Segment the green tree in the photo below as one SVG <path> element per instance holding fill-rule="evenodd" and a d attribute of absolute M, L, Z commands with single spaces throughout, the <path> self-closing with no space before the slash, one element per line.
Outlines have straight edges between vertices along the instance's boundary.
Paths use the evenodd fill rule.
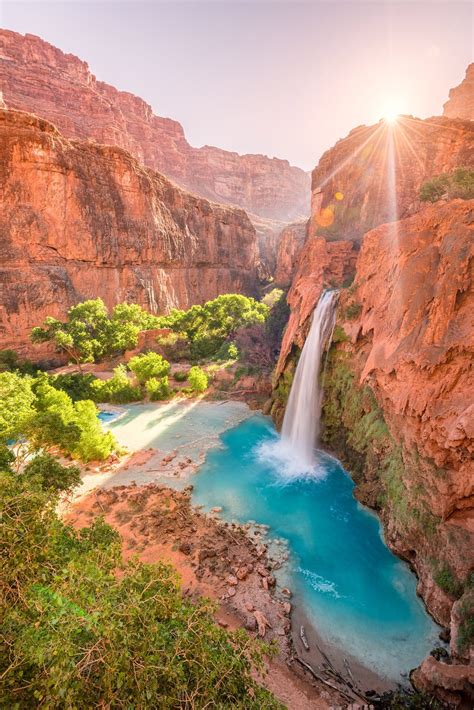
<path fill-rule="evenodd" d="M 2 679 L 2 700 L 6 707 L 80 708 L 85 707 L 122 708 L 152 708 L 228 707 L 252 710 L 281 708 L 280 704 L 254 681 L 254 668 L 262 669 L 263 653 L 268 650 L 241 630 L 228 633 L 214 622 L 215 605 L 205 600 L 192 602 L 182 595 L 175 571 L 167 564 L 146 565 L 136 561 L 123 563 L 117 534 L 101 520 L 79 532 L 64 524 L 56 514 L 57 496 L 35 485 L 28 478 L 0 472 L 0 505 L 4 514 L 0 520 L 0 543 L 5 553 L 5 563 L 2 571 L 0 603 L 3 623 L 0 658 L 0 675 Z"/>
<path fill-rule="evenodd" d="M 147 380 L 145 387 L 148 395 L 151 400 L 163 400 L 169 398 L 171 391 L 169 386 L 169 382 L 168 375 L 160 378 L 153 377 Z"/>
<path fill-rule="evenodd" d="M 20 475 L 28 479 L 34 484 L 45 490 L 60 492 L 70 491 L 81 483 L 80 469 L 76 466 L 64 466 L 56 459 L 51 455 L 47 453 L 43 453 L 33 457 L 26 465 Z"/>
<path fill-rule="evenodd" d="M 81 302 L 70 308 L 67 315 L 67 320 L 63 322 L 48 316 L 42 326 L 33 328 L 31 335 L 33 342 L 54 342 L 58 351 L 64 352 L 80 367 L 81 363 L 97 361 L 114 354 L 136 347 L 140 331 L 158 324 L 158 319 L 145 311 L 139 305 L 123 303 L 115 306 L 110 314 L 101 298 Z"/>
<path fill-rule="evenodd" d="M 173 310 L 168 316 L 164 316 L 159 319 L 160 327 L 167 327 L 178 333 L 185 334 L 190 344 L 191 356 L 196 359 L 210 357 L 216 354 L 227 339 L 232 337 L 238 329 L 258 323 L 264 323 L 269 313 L 268 306 L 253 299 L 239 294 L 224 294 L 206 303 L 202 306 L 196 305 L 185 311 Z"/>
<path fill-rule="evenodd" d="M 106 380 L 95 379 L 91 386 L 91 391 L 92 399 L 97 402 L 123 403 L 138 401 L 143 398 L 140 387 L 134 387 L 130 382 L 125 365 L 122 364 L 113 369 L 113 376 Z"/>
<path fill-rule="evenodd" d="M 148 353 L 132 357 L 128 363 L 129 369 L 133 372 L 140 383 L 144 383 L 151 378 L 161 378 L 169 374 L 170 368 L 169 362 L 156 352 L 148 352 Z"/>
<path fill-rule="evenodd" d="M 208 385 L 208 378 L 205 372 L 201 368 L 194 366 L 189 370 L 188 377 L 189 384 L 191 389 L 196 392 L 203 392 L 207 389 Z"/>
<path fill-rule="evenodd" d="M 34 407 L 35 395 L 32 389 L 32 379 L 29 377 L 25 377 L 13 372 L 0 372 L 0 442 L 6 443 L 9 439 L 16 439 L 25 433 L 25 431 L 35 412 Z"/>

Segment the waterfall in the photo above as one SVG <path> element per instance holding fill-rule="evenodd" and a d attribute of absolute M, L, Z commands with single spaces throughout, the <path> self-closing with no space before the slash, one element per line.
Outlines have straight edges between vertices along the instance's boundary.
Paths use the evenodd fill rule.
<path fill-rule="evenodd" d="M 298 468 L 309 469 L 315 464 L 314 451 L 319 435 L 323 390 L 320 380 L 321 361 L 325 347 L 330 344 L 334 328 L 338 292 L 333 290 L 325 290 L 321 296 L 313 313 L 311 326 L 297 366 L 284 417 L 281 437 L 283 446 L 292 454 Z"/>

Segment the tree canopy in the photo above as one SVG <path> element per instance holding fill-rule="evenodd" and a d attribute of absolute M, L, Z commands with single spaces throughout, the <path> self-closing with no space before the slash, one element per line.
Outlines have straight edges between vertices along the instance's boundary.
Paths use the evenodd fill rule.
<path fill-rule="evenodd" d="M 203 358 L 215 355 L 226 340 L 240 328 L 257 323 L 264 323 L 269 313 L 269 307 L 265 304 L 240 294 L 224 294 L 202 305 L 195 305 L 186 311 L 174 309 L 168 316 L 163 316 L 158 319 L 159 327 L 168 328 L 179 334 L 184 334 L 190 343 L 191 355 L 196 358 Z"/>
<path fill-rule="evenodd" d="M 218 626 L 213 619 L 214 605 L 206 600 L 191 601 L 182 595 L 176 574 L 168 564 L 144 564 L 135 559 L 127 563 L 122 562 L 118 534 L 100 518 L 79 532 L 59 519 L 56 510 L 61 482 L 57 476 L 59 469 L 49 460 L 43 459 L 30 467 L 29 476 L 0 470 L 0 545 L 4 555 L 1 581 L 0 610 L 2 617 L 2 633 L 0 643 L 0 669 L 2 701 L 6 707 L 91 708 L 178 708 L 231 707 L 252 710 L 281 708 L 280 704 L 254 680 L 253 667 L 262 668 L 264 647 L 241 630 L 228 632 Z"/>
<path fill-rule="evenodd" d="M 33 342 L 53 342 L 58 350 L 66 353 L 76 364 L 98 361 L 108 356 L 136 347 L 140 330 L 157 326 L 158 319 L 136 304 L 121 303 L 115 306 L 110 313 L 101 298 L 88 300 L 71 307 L 64 322 L 48 316 L 42 325 L 32 329 L 31 337 Z"/>

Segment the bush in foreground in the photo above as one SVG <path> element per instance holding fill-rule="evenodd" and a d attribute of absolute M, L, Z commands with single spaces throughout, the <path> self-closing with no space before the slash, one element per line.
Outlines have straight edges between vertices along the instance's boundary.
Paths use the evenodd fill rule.
<path fill-rule="evenodd" d="M 146 383 L 145 387 L 148 395 L 150 399 L 154 401 L 168 399 L 171 393 L 169 385 L 168 375 L 160 378 L 153 377 L 149 379 Z"/>
<path fill-rule="evenodd" d="M 208 378 L 205 372 L 201 368 L 194 366 L 189 370 L 188 377 L 189 385 L 192 391 L 197 392 L 203 392 L 207 389 L 208 385 Z"/>
<path fill-rule="evenodd" d="M 251 710 L 281 708 L 280 704 L 254 681 L 253 668 L 262 668 L 264 647 L 241 630 L 229 633 L 217 626 L 213 619 L 214 605 L 204 600 L 192 602 L 182 596 L 175 571 L 166 564 L 143 564 L 135 560 L 126 564 L 122 561 L 117 534 L 100 519 L 79 532 L 64 524 L 56 514 L 57 496 L 31 484 L 28 479 L 8 472 L 0 472 L 0 503 L 4 514 L 0 521 L 0 542 L 5 553 L 0 602 L 3 623 L 0 653 L 0 675 L 2 679 L 2 701 L 6 707 L 91 708 L 177 708 L 231 707 Z"/>

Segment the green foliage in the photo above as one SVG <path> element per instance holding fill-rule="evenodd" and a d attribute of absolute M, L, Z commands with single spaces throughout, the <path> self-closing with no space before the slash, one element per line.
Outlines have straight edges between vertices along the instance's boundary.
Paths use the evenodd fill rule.
<path fill-rule="evenodd" d="M 80 469 L 76 466 L 62 466 L 59 461 L 49 454 L 45 453 L 34 457 L 26 464 L 21 475 L 29 480 L 34 484 L 45 490 L 50 490 L 58 492 L 70 491 L 81 483 Z"/>
<path fill-rule="evenodd" d="M 131 358 L 128 364 L 129 369 L 133 372 L 140 383 L 144 383 L 151 378 L 163 378 L 169 374 L 170 366 L 168 361 L 164 359 L 161 355 L 155 352 L 149 352 L 145 354 L 136 356 Z"/>
<path fill-rule="evenodd" d="M 156 341 L 165 358 L 171 361 L 175 362 L 183 360 L 189 360 L 191 356 L 191 353 L 187 337 L 183 334 L 173 332 L 163 335 L 157 336 Z"/>
<path fill-rule="evenodd" d="M 424 183 L 420 189 L 420 200 L 427 202 L 435 202 L 440 199 L 445 195 L 450 199 L 458 198 L 465 199 L 474 199 L 474 170 L 468 168 L 460 167 L 455 170 L 451 173 L 443 173 Z"/>
<path fill-rule="evenodd" d="M 11 373 L 1 373 L 0 380 L 8 375 L 17 379 L 15 386 L 17 391 L 22 391 L 24 396 L 24 409 L 20 412 L 21 403 L 16 402 L 15 398 L 4 398 L 1 402 L 4 415 L 16 422 L 15 428 L 5 429 L 13 437 L 25 437 L 33 450 L 57 446 L 65 453 L 84 461 L 107 458 L 117 446 L 112 434 L 102 432 L 94 403 L 88 400 L 75 402 L 63 391 L 55 389 L 49 382 L 45 374 L 33 381 L 27 377 L 22 378 Z"/>
<path fill-rule="evenodd" d="M 200 368 L 194 365 L 189 371 L 188 375 L 188 379 L 191 390 L 198 392 L 203 392 L 207 389 L 208 385 L 208 378 L 205 372 Z"/>
<path fill-rule="evenodd" d="M 344 316 L 349 320 L 353 320 L 357 319 L 360 315 L 362 311 L 362 305 L 355 302 L 351 302 L 346 308 L 344 312 Z"/>
<path fill-rule="evenodd" d="M 186 311 L 173 309 L 170 314 L 159 319 L 159 327 L 170 328 L 175 332 L 185 336 L 189 344 L 191 357 L 196 359 L 213 357 L 222 345 L 228 339 L 240 328 L 257 323 L 264 323 L 269 313 L 269 307 L 253 299 L 239 294 L 224 294 L 202 305 L 195 305 Z"/>
<path fill-rule="evenodd" d="M 6 707 L 91 708 L 137 708 L 232 707 L 250 710 L 280 708 L 280 704 L 254 681 L 253 668 L 262 669 L 263 652 L 269 650 L 240 630 L 228 633 L 213 621 L 214 605 L 204 600 L 193 603 L 182 595 L 175 572 L 167 564 L 146 565 L 134 560 L 126 564 L 122 563 L 117 534 L 101 520 L 79 532 L 64 524 L 55 512 L 57 498 L 50 492 L 33 485 L 29 479 L 6 472 L 0 474 L 0 504 L 4 514 L 0 520 L 0 542 L 5 553 L 5 563 L 2 571 L 0 600 L 3 625 L 0 658 L 0 674 L 2 678 L 2 701 Z"/>
<path fill-rule="evenodd" d="M 168 376 L 164 376 L 160 378 L 152 377 L 147 380 L 145 387 L 148 395 L 150 399 L 154 401 L 159 400 L 164 400 L 169 398 L 171 393 L 170 389 L 169 384 Z"/>
<path fill-rule="evenodd" d="M 347 342 L 349 339 L 341 325 L 337 324 L 334 329 L 334 331 L 332 341 L 335 344 L 340 343 Z"/>
<path fill-rule="evenodd" d="M 77 373 L 66 373 L 53 376 L 50 379 L 50 384 L 57 389 L 66 392 L 73 401 L 88 399 L 94 399 L 95 391 L 93 384 L 97 379 L 93 374 L 89 373 L 85 374 Z"/>
<path fill-rule="evenodd" d="M 5 442 L 11 439 L 16 439 L 25 432 L 29 422 L 34 414 L 33 404 L 35 400 L 35 396 L 32 389 L 32 379 L 13 372 L 0 372 L 0 442 Z"/>
<path fill-rule="evenodd" d="M 450 567 L 447 563 L 436 565 L 433 577 L 437 585 L 447 594 L 455 599 L 459 599 L 463 593 L 463 584 L 459 581 Z"/>
<path fill-rule="evenodd" d="M 30 360 L 20 360 L 17 353 L 11 349 L 0 350 L 0 371 L 15 371 L 21 374 L 27 374 L 34 375 L 38 369 Z"/>
<path fill-rule="evenodd" d="M 65 352 L 75 363 L 94 362 L 108 356 L 136 347 L 139 333 L 143 329 L 155 326 L 159 319 L 144 311 L 139 305 L 123 303 L 115 306 L 110 315 L 103 301 L 99 299 L 85 301 L 69 309 L 66 323 L 50 317 L 46 318 L 42 327 L 33 328 L 31 336 L 33 342 L 54 342 L 58 351 Z"/>
<path fill-rule="evenodd" d="M 142 393 L 140 387 L 134 387 L 131 383 L 128 377 L 125 365 L 122 364 L 113 369 L 113 376 L 107 380 L 95 379 L 91 384 L 92 399 L 96 402 L 106 402 L 118 404 L 122 404 L 142 400 Z"/>
<path fill-rule="evenodd" d="M 279 288 L 274 288 L 270 291 L 263 297 L 261 302 L 270 308 L 273 308 L 280 299 L 285 296 L 284 291 Z"/>
<path fill-rule="evenodd" d="M 186 370 L 183 370 L 179 371 L 175 371 L 173 375 L 173 378 L 178 382 L 183 382 L 187 380 L 188 376 L 188 371 Z"/>

